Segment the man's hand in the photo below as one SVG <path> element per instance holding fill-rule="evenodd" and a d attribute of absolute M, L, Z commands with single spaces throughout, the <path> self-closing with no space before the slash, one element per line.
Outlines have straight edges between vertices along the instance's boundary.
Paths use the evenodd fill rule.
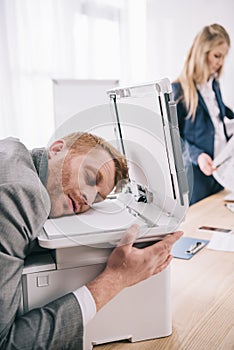
<path fill-rule="evenodd" d="M 139 234 L 139 227 L 133 224 L 125 233 L 119 245 L 113 251 L 107 260 L 107 264 L 105 270 L 96 279 L 89 283 L 87 285 L 95 300 L 97 309 L 98 310 L 103 306 L 124 288 L 131 286 L 152 276 L 160 272 L 168 266 L 172 258 L 170 252 L 173 244 L 182 236 L 182 232 L 176 232 L 166 236 L 163 240 L 145 248 L 139 249 L 132 246 L 136 238 Z"/>
<path fill-rule="evenodd" d="M 204 153 L 201 153 L 198 157 L 198 164 L 200 168 L 201 171 L 207 176 L 213 175 L 212 174 L 214 170 L 213 163 L 211 158 L 208 154 Z"/>

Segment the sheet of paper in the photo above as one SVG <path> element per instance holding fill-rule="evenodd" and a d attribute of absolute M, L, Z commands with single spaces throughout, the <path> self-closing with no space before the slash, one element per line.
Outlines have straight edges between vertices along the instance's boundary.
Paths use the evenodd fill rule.
<path fill-rule="evenodd" d="M 214 233 L 207 247 L 209 249 L 224 251 L 230 252 L 234 252 L 234 233 Z"/>
<path fill-rule="evenodd" d="M 231 190 L 229 191 L 234 191 L 234 135 L 229 141 L 226 146 L 216 158 L 214 159 L 213 164 L 214 166 L 218 167 L 216 171 L 213 172 L 213 175 L 218 182 L 225 188 Z"/>
<path fill-rule="evenodd" d="M 225 203 L 226 208 L 232 212 L 233 214 L 234 212 L 234 203 Z"/>

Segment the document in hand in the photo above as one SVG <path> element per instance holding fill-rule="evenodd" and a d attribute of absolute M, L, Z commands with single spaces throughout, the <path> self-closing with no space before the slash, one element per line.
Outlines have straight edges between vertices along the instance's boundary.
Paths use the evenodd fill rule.
<path fill-rule="evenodd" d="M 218 156 L 214 159 L 213 164 L 218 169 L 214 171 L 213 175 L 215 178 L 223 187 L 232 191 L 234 191 L 234 137 L 233 135 L 231 139 L 230 139 L 225 147 Z"/>

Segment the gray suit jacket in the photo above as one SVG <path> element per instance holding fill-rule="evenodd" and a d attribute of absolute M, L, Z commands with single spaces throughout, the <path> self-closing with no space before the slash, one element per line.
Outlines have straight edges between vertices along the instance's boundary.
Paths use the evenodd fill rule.
<path fill-rule="evenodd" d="M 17 139 L 8 138 L 0 141 L 0 349 L 19 349 L 23 350 L 40 349 L 46 350 L 55 349 L 81 350 L 83 346 L 83 324 L 81 311 L 78 303 L 72 292 L 42 307 L 30 311 L 24 315 L 17 316 L 17 311 L 19 307 L 21 291 L 21 277 L 24 264 L 24 260 L 31 251 L 48 215 L 50 208 L 50 200 L 47 192 L 42 182 L 46 182 L 47 172 L 47 156 L 41 152 L 30 153 Z"/>

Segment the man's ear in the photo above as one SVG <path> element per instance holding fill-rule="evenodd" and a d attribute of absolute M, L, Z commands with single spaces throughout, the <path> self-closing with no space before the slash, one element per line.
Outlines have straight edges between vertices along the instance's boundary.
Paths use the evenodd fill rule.
<path fill-rule="evenodd" d="M 60 152 L 64 150 L 66 148 L 66 144 L 64 140 L 60 139 L 58 140 L 57 140 L 51 144 L 48 150 L 48 154 L 49 158 L 50 159 L 55 156 Z"/>

